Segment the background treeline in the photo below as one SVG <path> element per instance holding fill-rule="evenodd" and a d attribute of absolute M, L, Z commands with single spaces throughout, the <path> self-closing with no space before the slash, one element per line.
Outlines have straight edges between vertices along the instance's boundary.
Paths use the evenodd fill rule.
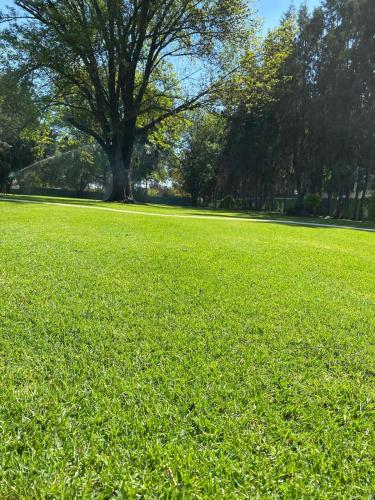
<path fill-rule="evenodd" d="M 254 209 L 273 209 L 277 197 L 296 198 L 285 205 L 288 211 L 316 210 L 323 214 L 339 217 L 363 218 L 366 205 L 366 197 L 372 187 L 375 169 L 375 3 L 371 0 L 328 0 L 311 14 L 304 6 L 299 12 L 289 11 L 279 27 L 268 35 L 257 50 L 250 49 L 242 61 L 241 71 L 233 83 L 232 92 L 223 100 L 225 108 L 216 113 L 202 116 L 190 133 L 181 170 L 185 188 L 190 192 L 194 201 L 203 200 L 215 203 L 228 195 L 225 204 Z"/>

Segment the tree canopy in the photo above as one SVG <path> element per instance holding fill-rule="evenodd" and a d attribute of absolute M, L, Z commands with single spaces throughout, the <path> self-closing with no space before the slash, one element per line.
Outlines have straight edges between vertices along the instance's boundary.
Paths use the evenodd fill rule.
<path fill-rule="evenodd" d="M 129 179 L 130 164 L 136 136 L 151 132 L 166 120 L 196 105 L 225 78 L 224 72 L 231 72 L 227 62 L 221 65 L 223 53 L 230 47 L 239 46 L 248 31 L 248 13 L 247 2 L 240 0 L 208 0 L 197 2 L 192 0 L 15 0 L 16 7 L 9 15 L 9 24 L 2 35 L 6 50 L 17 66 L 35 74 L 42 94 L 48 103 L 65 109 L 67 122 L 96 140 L 108 156 L 113 176 L 112 200 L 129 199 L 131 186 Z M 200 84 L 183 85 L 179 76 L 183 64 L 187 63 L 199 76 Z"/>

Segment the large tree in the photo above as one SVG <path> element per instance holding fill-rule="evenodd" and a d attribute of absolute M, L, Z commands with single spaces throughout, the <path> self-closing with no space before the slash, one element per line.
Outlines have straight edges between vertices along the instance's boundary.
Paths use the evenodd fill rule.
<path fill-rule="evenodd" d="M 223 80 L 223 75 L 230 72 L 229 57 L 222 66 L 222 54 L 241 41 L 247 35 L 249 14 L 247 1 L 243 0 L 15 0 L 16 8 L 8 12 L 8 22 L 3 29 L 2 38 L 6 46 L 6 53 L 17 65 L 37 74 L 37 81 L 46 94 L 53 95 L 52 104 L 65 107 L 67 121 L 76 128 L 94 138 L 107 154 L 113 177 L 111 200 L 125 200 L 131 198 L 130 169 L 132 152 L 137 135 L 151 132 L 165 120 L 196 105 Z M 195 73 L 195 80 L 183 75 L 186 68 Z"/>

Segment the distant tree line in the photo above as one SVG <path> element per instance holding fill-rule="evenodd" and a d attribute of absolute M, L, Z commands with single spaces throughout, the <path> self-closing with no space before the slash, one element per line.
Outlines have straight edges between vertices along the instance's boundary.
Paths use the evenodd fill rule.
<path fill-rule="evenodd" d="M 192 127 L 185 148 L 185 157 L 181 164 L 182 184 L 191 194 L 194 201 L 208 199 L 215 201 L 229 195 L 250 208 L 272 209 L 275 196 L 295 197 L 294 210 L 302 211 L 311 196 L 325 197 L 321 212 L 339 217 L 362 218 L 366 194 L 371 189 L 375 171 L 375 2 L 371 0 L 327 0 L 310 15 L 305 6 L 296 13 L 292 10 L 286 14 L 280 26 L 269 33 L 256 52 L 250 48 L 242 61 L 241 68 L 230 92 L 223 98 L 224 108 L 203 117 L 198 127 Z"/>

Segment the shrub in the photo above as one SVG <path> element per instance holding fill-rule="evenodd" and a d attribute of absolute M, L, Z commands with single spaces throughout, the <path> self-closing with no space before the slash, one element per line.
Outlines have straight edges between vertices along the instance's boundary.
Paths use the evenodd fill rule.
<path fill-rule="evenodd" d="M 159 195 L 159 190 L 157 188 L 151 187 L 152 188 L 148 188 L 148 196 L 151 197 L 158 197 Z"/>
<path fill-rule="evenodd" d="M 236 202 L 234 198 L 230 195 L 226 195 L 222 201 L 220 207 L 220 208 L 230 210 L 234 210 L 232 209 L 236 208 Z"/>
<path fill-rule="evenodd" d="M 304 207 L 309 213 L 313 213 L 315 214 L 321 203 L 321 199 L 319 195 L 310 193 L 305 196 L 304 201 Z"/>
<path fill-rule="evenodd" d="M 375 222 L 375 192 L 371 197 L 369 205 L 368 216 L 369 220 Z"/>

